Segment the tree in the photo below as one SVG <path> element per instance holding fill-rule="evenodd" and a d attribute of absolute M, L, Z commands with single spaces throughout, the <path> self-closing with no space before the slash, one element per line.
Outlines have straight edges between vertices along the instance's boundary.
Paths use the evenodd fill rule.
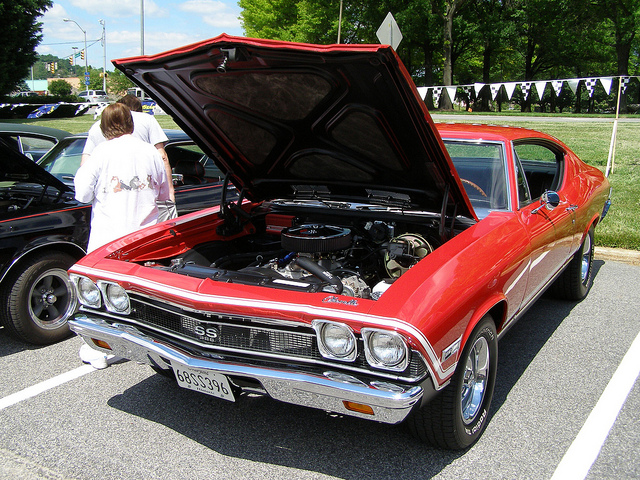
<path fill-rule="evenodd" d="M 55 80 L 50 82 L 48 90 L 51 95 L 58 96 L 66 96 L 71 95 L 72 87 L 69 83 L 64 80 Z"/>
<path fill-rule="evenodd" d="M 6 19 L 0 29 L 0 95 L 4 95 L 14 90 L 21 80 L 27 77 L 29 69 L 36 60 L 35 49 L 42 39 L 42 24 L 36 20 L 54 3 L 50 0 L 13 0 L 0 2 L 0 18 Z"/>
<path fill-rule="evenodd" d="M 133 82 L 126 77 L 121 71 L 116 69 L 114 72 L 108 72 L 107 85 L 109 93 L 110 92 L 120 96 L 121 95 L 125 94 L 126 90 L 134 86 Z"/>

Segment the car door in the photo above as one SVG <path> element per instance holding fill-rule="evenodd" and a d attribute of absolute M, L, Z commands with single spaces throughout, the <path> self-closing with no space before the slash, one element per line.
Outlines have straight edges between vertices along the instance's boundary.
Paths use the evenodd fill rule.
<path fill-rule="evenodd" d="M 569 259 L 576 229 L 574 207 L 567 202 L 560 187 L 564 184 L 564 153 L 559 146 L 538 140 L 524 140 L 514 144 L 514 157 L 518 187 L 518 216 L 529 235 L 531 247 L 528 278 L 524 301 L 524 306 L 538 294 Z M 544 203 L 544 194 L 549 191 L 557 191 L 561 201 L 556 207 Z"/>

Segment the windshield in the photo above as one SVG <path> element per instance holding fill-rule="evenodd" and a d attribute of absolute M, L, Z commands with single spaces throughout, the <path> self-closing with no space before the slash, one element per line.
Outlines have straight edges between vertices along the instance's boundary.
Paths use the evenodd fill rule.
<path fill-rule="evenodd" d="M 86 141 L 84 136 L 79 138 L 68 138 L 63 140 L 40 160 L 38 164 L 48 172 L 66 183 L 73 183 L 73 178 L 80 166 L 83 149 Z"/>
<path fill-rule="evenodd" d="M 483 219 L 493 210 L 505 210 L 509 209 L 507 192 L 506 169 L 504 159 L 502 143 L 461 141 L 445 140 L 444 143 L 457 171 L 465 190 L 478 217 Z"/>

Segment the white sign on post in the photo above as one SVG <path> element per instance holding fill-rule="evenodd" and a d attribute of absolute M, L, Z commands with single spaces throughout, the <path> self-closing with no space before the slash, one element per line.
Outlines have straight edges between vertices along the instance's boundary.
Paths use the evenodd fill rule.
<path fill-rule="evenodd" d="M 380 26 L 376 33 L 377 37 L 381 43 L 391 45 L 394 50 L 396 50 L 401 41 L 403 36 L 393 15 L 389 12 Z"/>

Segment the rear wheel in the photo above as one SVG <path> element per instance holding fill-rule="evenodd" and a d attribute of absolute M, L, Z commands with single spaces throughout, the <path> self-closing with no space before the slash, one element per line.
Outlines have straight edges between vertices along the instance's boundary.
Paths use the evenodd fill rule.
<path fill-rule="evenodd" d="M 11 334 L 24 341 L 36 344 L 50 344 L 66 338 L 70 333 L 67 323 L 68 318 L 74 313 L 77 304 L 75 294 L 66 270 L 75 263 L 75 258 L 67 254 L 58 252 L 56 253 L 44 253 L 32 258 L 30 266 L 7 279 L 1 293 L 2 298 L 7 299 L 7 303 L 1 307 L 0 318 L 3 324 Z"/>
<path fill-rule="evenodd" d="M 551 288 L 553 294 L 557 297 L 563 299 L 576 301 L 584 299 L 587 295 L 593 283 L 593 275 L 592 268 L 594 249 L 594 227 L 592 226 L 589 230 L 582 244 L 562 273 L 553 284 Z"/>
<path fill-rule="evenodd" d="M 420 440 L 438 447 L 457 450 L 467 448 L 477 441 L 486 426 L 495 383 L 497 368 L 497 336 L 493 320 L 488 314 L 478 324 L 467 341 L 450 384 L 430 402 L 412 414 L 407 421 L 412 434 Z"/>

